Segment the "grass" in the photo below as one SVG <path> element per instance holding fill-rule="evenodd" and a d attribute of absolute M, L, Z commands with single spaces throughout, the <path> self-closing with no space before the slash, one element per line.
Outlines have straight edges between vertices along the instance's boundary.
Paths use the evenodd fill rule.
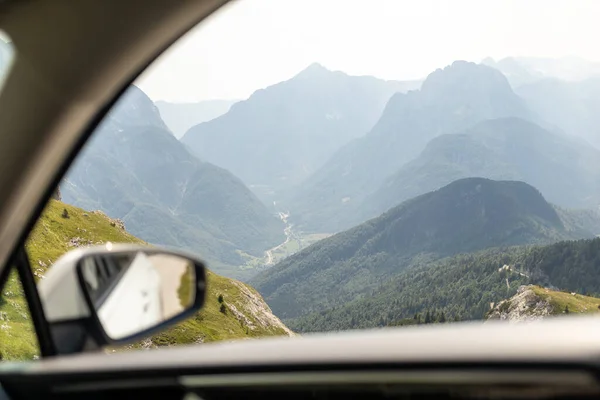
<path fill-rule="evenodd" d="M 208 272 L 208 292 L 204 309 L 188 320 L 176 326 L 163 334 L 155 336 L 152 340 L 156 345 L 170 345 L 186 343 L 194 343 L 285 334 L 285 329 L 273 326 L 263 327 L 249 308 L 248 293 L 258 297 L 267 311 L 268 308 L 256 291 L 236 281 Z M 119 227 L 118 223 L 101 213 L 86 211 L 51 199 L 26 242 L 26 248 L 36 280 L 42 279 L 49 266 L 61 256 L 79 245 L 96 245 L 108 242 L 119 243 L 146 243 Z M 17 274 L 12 272 L 0 296 L 0 355 L 3 360 L 30 360 L 39 354 L 37 340 L 25 298 Z M 181 285 L 178 292 L 181 301 L 189 301 L 192 282 L 188 273 L 182 275 Z M 217 298 L 220 293 L 224 294 L 225 303 L 229 310 L 226 314 L 220 313 Z M 233 312 L 234 308 L 240 311 L 238 316 Z M 141 343 L 126 348 L 141 347 Z"/>
<path fill-rule="evenodd" d="M 574 294 L 560 291 L 555 291 L 541 287 L 535 286 L 533 289 L 534 293 L 543 299 L 549 302 L 553 309 L 553 314 L 563 314 L 567 306 L 570 313 L 596 313 L 600 312 L 600 298 L 591 297 L 578 294 Z"/>
<path fill-rule="evenodd" d="M 35 226 L 26 244 L 26 249 L 36 277 L 40 278 L 49 266 L 61 256 L 77 246 L 73 244 L 92 245 L 102 244 L 107 242 L 120 243 L 133 243 L 144 244 L 146 243 L 122 229 L 112 220 L 104 214 L 97 212 L 89 212 L 73 206 L 68 205 L 56 200 L 51 200 L 46 207 L 42 215 Z M 62 218 L 63 210 L 67 210 L 68 218 Z"/>
<path fill-rule="evenodd" d="M 100 244 L 107 242 L 124 243 L 145 243 L 119 227 L 117 223 L 101 213 L 88 212 L 52 199 L 48 204 L 33 230 L 26 243 L 26 249 L 36 280 L 42 279 L 48 267 L 62 255 L 75 248 L 74 243 L 87 245 Z M 0 308 L 0 354 L 3 360 L 30 360 L 39 354 L 39 347 L 21 284 L 15 271 L 9 277 L 2 293 Z"/>
<path fill-rule="evenodd" d="M 220 276 L 209 271 L 207 275 L 208 284 L 204 308 L 192 318 L 162 333 L 151 338 L 152 342 L 157 345 L 189 344 L 203 342 L 209 342 L 247 338 L 285 335 L 284 328 L 273 326 L 263 326 L 253 312 L 248 309 L 252 302 L 247 295 L 256 297 L 262 302 L 260 295 L 253 289 L 243 283 Z M 221 293 L 223 297 L 223 303 L 228 310 L 225 314 L 221 313 L 218 298 Z M 235 310 L 244 315 L 246 319 L 236 317 Z M 270 311 L 264 302 L 261 306 Z"/>
<path fill-rule="evenodd" d="M 39 355 L 39 347 L 32 322 L 27 303 L 25 299 L 23 289 L 15 271 L 12 271 L 8 279 L 6 286 L 3 288 L 0 309 L 0 356 L 3 361 L 18 361 L 31 360 Z"/>

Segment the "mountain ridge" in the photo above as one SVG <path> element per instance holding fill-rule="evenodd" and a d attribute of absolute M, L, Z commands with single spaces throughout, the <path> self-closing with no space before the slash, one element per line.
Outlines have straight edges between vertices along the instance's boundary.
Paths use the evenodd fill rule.
<path fill-rule="evenodd" d="M 478 251 L 486 248 L 530 244 L 545 244 L 567 239 L 593 237 L 592 233 L 577 227 L 565 226 L 559 214 L 535 188 L 522 182 L 510 181 L 496 181 L 480 178 L 469 178 L 456 181 L 439 189 L 408 200 L 378 217 L 321 241 L 295 254 L 255 277 L 251 282 L 265 298 L 276 314 L 285 319 L 294 318 L 332 306 L 342 304 L 378 287 L 388 279 L 416 262 L 432 261 L 458 253 Z"/>
<path fill-rule="evenodd" d="M 522 100 L 514 93 L 505 77 L 498 71 L 492 68 L 462 61 L 456 61 L 451 65 L 433 72 L 425 79 L 420 90 L 391 96 L 380 118 L 369 133 L 363 137 L 354 140 L 338 150 L 326 163 L 299 186 L 289 200 L 289 208 L 293 210 L 292 220 L 308 231 L 333 232 L 349 227 L 339 223 L 340 215 L 353 212 L 353 204 L 359 204 L 401 166 L 417 156 L 431 139 L 446 133 L 454 133 L 483 120 L 508 116 L 528 118 L 530 113 Z"/>
<path fill-rule="evenodd" d="M 438 188 L 458 179 L 475 176 L 500 180 L 508 179 L 524 181 L 538 188 L 551 203 L 570 208 L 592 208 L 600 203 L 600 152 L 573 140 L 569 136 L 552 133 L 528 121 L 516 118 L 504 118 L 484 121 L 460 133 L 439 136 L 431 140 L 418 157 L 406 164 L 391 176 L 358 207 L 352 217 L 366 219 L 382 212 L 404 200 Z"/>
<path fill-rule="evenodd" d="M 504 248 L 492 248 L 472 253 L 456 255 L 432 262 L 428 260 L 419 260 L 409 269 L 386 281 L 368 296 L 358 297 L 344 304 L 286 320 L 291 327 L 299 332 L 328 331 L 344 329 L 370 328 L 406 322 L 416 314 L 423 315 L 427 312 L 444 313 L 446 320 L 483 320 L 496 310 L 500 312 L 498 317 L 510 309 L 510 304 L 502 306 L 506 299 L 512 298 L 523 285 L 537 285 L 544 293 L 534 294 L 533 301 L 519 302 L 522 306 L 516 307 L 519 319 L 524 315 L 528 320 L 539 301 L 545 302 L 536 310 L 546 315 L 562 314 L 568 304 L 572 313 L 597 311 L 588 301 L 600 302 L 600 280 L 598 256 L 600 247 L 600 238 L 571 241 L 565 241 L 542 246 L 519 246 Z"/>
<path fill-rule="evenodd" d="M 242 278 L 254 271 L 239 269 L 245 262 L 240 251 L 256 256 L 262 256 L 263 252 L 284 240 L 283 224 L 239 179 L 224 169 L 196 158 L 170 132 L 160 117 L 158 109 L 142 91 L 132 86 L 99 127 L 71 168 L 61 186 L 62 196 L 65 202 L 89 209 L 101 209 L 110 216 L 123 219 L 131 232 L 145 240 L 156 244 L 186 248 L 199 254 L 218 272 Z"/>
<path fill-rule="evenodd" d="M 290 79 L 256 91 L 246 100 L 235 103 L 227 113 L 215 119 L 190 128 L 182 138 L 183 143 L 202 159 L 214 163 L 231 171 L 251 187 L 268 187 L 263 191 L 255 188 L 256 193 L 274 201 L 268 190 L 277 191 L 299 182 L 324 163 L 335 150 L 352 139 L 366 133 L 379 117 L 387 101 L 393 93 L 406 87 L 406 83 L 382 80 L 368 76 L 359 77 L 351 76 L 339 71 L 330 71 L 318 64 L 313 64 Z"/>

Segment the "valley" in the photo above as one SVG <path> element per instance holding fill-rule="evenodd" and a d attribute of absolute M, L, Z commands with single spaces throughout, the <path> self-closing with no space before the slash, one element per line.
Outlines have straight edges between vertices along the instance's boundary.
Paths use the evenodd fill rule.
<path fill-rule="evenodd" d="M 259 272 L 269 268 L 288 257 L 318 241 L 330 236 L 330 234 L 322 233 L 305 233 L 301 231 L 295 231 L 293 223 L 289 221 L 290 211 L 278 211 L 278 216 L 285 225 L 284 229 L 285 241 L 270 249 L 266 250 L 263 257 L 253 257 L 246 255 L 248 260 L 240 269 L 248 272 L 248 277 L 251 278 Z M 274 201 L 272 205 L 276 206 L 278 202 Z"/>
<path fill-rule="evenodd" d="M 265 252 L 266 261 L 265 266 L 271 266 L 279 262 L 314 243 L 331 236 L 330 234 L 324 233 L 307 233 L 295 230 L 293 223 L 291 223 L 289 219 L 291 215 L 289 211 L 285 212 L 280 211 L 278 214 L 281 219 L 285 224 L 284 232 L 286 236 L 286 240 L 279 245 Z"/>

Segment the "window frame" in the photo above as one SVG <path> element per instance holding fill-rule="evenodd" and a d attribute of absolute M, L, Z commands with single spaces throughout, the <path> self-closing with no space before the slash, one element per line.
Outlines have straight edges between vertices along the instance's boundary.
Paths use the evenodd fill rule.
<path fill-rule="evenodd" d="M 203 2 L 193 3 L 181 3 L 177 9 L 169 2 L 153 4 L 153 11 L 162 12 L 163 20 L 151 19 L 153 29 L 161 28 L 159 40 L 152 43 L 149 50 L 148 39 L 157 35 L 137 36 L 134 28 L 129 33 L 135 41 L 131 44 L 131 48 L 142 48 L 141 52 L 130 60 L 133 69 L 116 77 L 104 76 L 104 80 L 113 85 L 118 78 L 122 80 L 105 103 L 99 106 L 85 122 L 75 138 L 65 145 L 69 147 L 51 173 L 52 178 L 41 183 L 45 186 L 31 211 L 26 216 L 12 247 L 3 263 L 0 263 L 0 290 L 4 289 L 13 264 L 18 269 L 28 304 L 31 310 L 33 322 L 40 347 L 40 354 L 42 358 L 56 355 L 55 347 L 41 303 L 35 282 L 32 267 L 25 249 L 26 242 L 56 189 L 85 145 L 116 103 L 141 74 L 159 57 L 188 32 L 231 0 L 211 0 Z M 5 31 L 9 37 L 17 38 L 30 30 L 27 19 L 18 19 L 18 12 L 8 16 L 20 22 Z M 10 71 L 5 80 L 6 84 L 12 84 L 11 78 L 13 70 L 23 66 L 22 59 L 19 55 L 19 41 L 13 44 L 14 56 Z M 67 107 L 72 107 L 74 99 L 70 99 L 71 103 L 67 101 L 59 111 L 72 118 L 73 112 L 69 113 Z M 126 6 L 120 2 L 92 3 L 93 4 L 105 4 L 107 9 L 116 6 L 128 11 Z M 31 50 L 40 44 L 36 41 L 24 44 Z M 3 213 L 15 209 L 14 205 L 0 209 Z M 50 138 L 51 127 L 45 133 L 44 139 Z M 87 9 L 82 9 L 82 15 L 90 17 Z M 77 42 L 70 43 L 75 50 L 79 50 Z M 57 9 L 56 16 L 63 17 L 61 10 Z M 42 20 L 47 21 L 54 20 L 46 15 Z M 22 76 L 14 80 L 22 85 Z M 32 162 L 29 167 L 40 168 Z M 45 13 L 41 6 L 37 13 Z M 171 13 L 164 13 L 166 7 Z M 72 20 L 73 14 L 67 15 Z M 16 200 L 23 200 L 23 195 Z M 25 60 L 26 63 L 36 60 Z M 4 112 L 8 114 L 10 110 Z"/>

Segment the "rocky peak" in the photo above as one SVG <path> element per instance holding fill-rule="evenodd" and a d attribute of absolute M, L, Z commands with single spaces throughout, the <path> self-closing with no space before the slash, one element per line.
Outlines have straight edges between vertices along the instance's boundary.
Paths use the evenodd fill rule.
<path fill-rule="evenodd" d="M 487 320 L 501 320 L 511 322 L 519 322 L 539 320 L 552 314 L 553 308 L 549 301 L 541 298 L 534 290 L 535 285 L 523 285 L 518 288 L 517 294 L 509 299 L 500 302 L 494 306 L 487 316 Z"/>
<path fill-rule="evenodd" d="M 514 102 L 518 101 L 510 86 L 509 82 L 501 72 L 488 66 L 459 60 L 442 69 L 438 69 L 430 74 L 429 74 L 422 86 L 421 91 L 426 99 L 431 102 L 442 100 L 446 102 L 457 100 L 464 103 L 465 102 L 493 101 L 494 98 L 499 96 L 508 101 Z"/>

